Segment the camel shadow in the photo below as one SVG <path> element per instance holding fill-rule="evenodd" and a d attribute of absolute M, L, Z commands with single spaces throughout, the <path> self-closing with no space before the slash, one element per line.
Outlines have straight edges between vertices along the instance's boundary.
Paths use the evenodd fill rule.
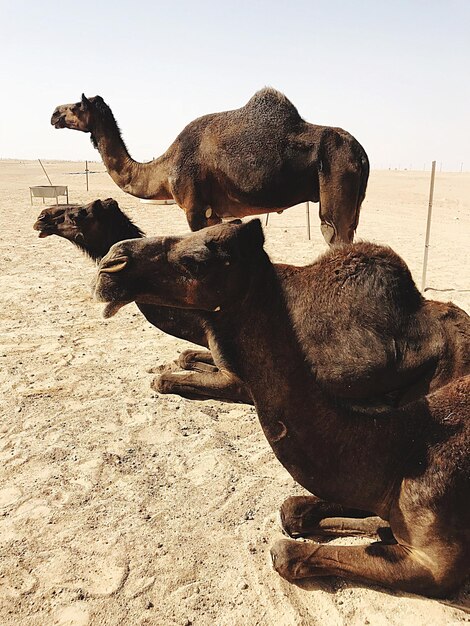
<path fill-rule="evenodd" d="M 423 599 L 446 606 L 470 614 L 470 579 L 455 593 L 444 599 L 430 598 L 416 594 L 391 590 L 377 585 L 369 585 L 347 581 L 338 577 L 331 576 L 319 578 L 314 577 L 293 581 L 292 584 L 305 591 L 323 591 L 335 595 L 339 590 L 352 589 L 370 589 L 392 597 L 416 599 Z"/>

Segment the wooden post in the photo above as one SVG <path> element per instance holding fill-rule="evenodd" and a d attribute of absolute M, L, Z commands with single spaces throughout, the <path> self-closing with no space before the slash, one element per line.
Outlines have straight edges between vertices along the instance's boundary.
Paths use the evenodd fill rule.
<path fill-rule="evenodd" d="M 50 185 L 53 186 L 51 181 L 42 163 L 40 159 L 38 159 L 39 162 L 48 180 Z M 44 202 L 44 197 L 43 200 Z"/>
<path fill-rule="evenodd" d="M 422 284 L 421 289 L 423 293 L 425 290 L 426 276 L 428 256 L 429 244 L 431 221 L 432 211 L 433 197 L 435 174 L 436 165 L 436 161 L 433 161 L 432 164 L 431 177 L 429 197 L 428 210 L 427 223 L 425 244 L 425 248 L 423 264 Z"/>
<path fill-rule="evenodd" d="M 86 187 L 87 191 L 89 191 L 89 187 L 88 172 L 89 172 L 88 167 L 88 161 L 86 161 L 85 169 L 86 179 Z"/>

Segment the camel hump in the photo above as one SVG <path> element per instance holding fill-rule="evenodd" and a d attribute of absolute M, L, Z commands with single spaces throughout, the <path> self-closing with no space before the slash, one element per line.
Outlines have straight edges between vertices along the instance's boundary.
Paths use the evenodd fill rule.
<path fill-rule="evenodd" d="M 273 88 L 269 87 L 265 87 L 254 94 L 243 108 L 254 112 L 269 113 L 271 116 L 275 110 L 276 117 L 280 117 L 294 121 L 303 121 L 296 108 L 292 103 L 285 95 Z"/>

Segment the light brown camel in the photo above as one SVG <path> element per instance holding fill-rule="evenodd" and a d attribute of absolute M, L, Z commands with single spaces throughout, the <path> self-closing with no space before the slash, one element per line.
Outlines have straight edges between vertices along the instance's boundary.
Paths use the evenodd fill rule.
<path fill-rule="evenodd" d="M 377 278 L 392 291 L 398 269 L 401 273 L 400 299 L 396 298 L 397 316 L 384 318 L 380 313 L 380 301 L 360 285 L 354 285 L 358 295 L 351 301 L 351 294 L 343 288 L 335 290 L 335 277 L 331 275 L 331 254 L 324 258 L 316 261 L 313 276 L 311 269 L 280 265 L 275 265 L 282 287 L 289 293 L 293 318 L 302 315 L 301 276 L 307 274 L 310 280 L 321 281 L 321 292 L 331 294 L 328 298 L 316 296 L 310 314 L 317 322 L 305 338 L 310 362 L 314 363 L 316 376 L 323 389 L 343 397 L 345 401 L 366 407 L 402 404 L 444 384 L 454 378 L 470 372 L 470 316 L 454 305 L 424 300 L 418 293 L 403 262 L 396 257 L 387 272 L 379 272 Z M 34 226 L 41 236 L 56 235 L 71 241 L 96 261 L 100 260 L 114 243 L 127 239 L 144 236 L 119 207 L 117 201 L 111 199 L 97 200 L 85 206 L 54 206 L 43 210 Z M 176 393 L 189 398 L 214 398 L 252 403 L 249 391 L 238 378 L 217 367 L 209 351 L 185 350 L 176 363 L 165 366 L 151 385 L 155 390 L 165 393 Z M 137 306 L 150 323 L 167 333 L 206 347 L 208 343 L 203 316 L 199 312 L 136 302 Z M 359 328 L 363 298 L 373 298 L 376 319 L 367 330 L 373 340 L 364 343 Z M 398 321 L 401 314 L 408 317 L 405 326 Z M 342 342 L 348 347 L 342 351 L 336 348 Z M 425 342 L 421 337 L 425 328 L 428 333 Z M 175 372 L 175 364 L 187 372 Z M 409 313 L 410 300 L 416 304 Z M 360 251 L 364 245 L 358 244 L 353 247 Z M 346 379 L 349 386 L 340 388 Z"/>
<path fill-rule="evenodd" d="M 151 199 L 174 199 L 184 210 L 192 231 L 218 223 L 225 217 L 239 217 L 282 210 L 305 201 L 320 202 L 321 231 L 328 244 L 352 241 L 358 224 L 360 207 L 365 195 L 369 172 L 369 163 L 365 151 L 355 138 L 342 129 L 309 124 L 302 119 L 293 104 L 283 95 L 273 89 L 267 88 L 256 93 L 245 106 L 235 110 L 206 115 L 189 123 L 163 155 L 149 163 L 138 163 L 130 157 L 110 108 L 99 95 L 88 99 L 83 95 L 81 102 L 57 106 L 50 121 L 57 128 L 69 128 L 91 133 L 92 143 L 99 151 L 109 174 L 120 188 L 135 197 Z"/>
<path fill-rule="evenodd" d="M 302 318 L 293 319 L 289 294 L 282 287 L 277 273 L 263 249 L 263 233 L 258 219 L 242 225 L 221 224 L 187 237 L 140 239 L 115 244 L 101 262 L 95 288 L 96 298 L 107 303 L 105 312 L 107 317 L 132 300 L 204 311 L 210 346 L 217 360 L 249 385 L 265 435 L 281 463 L 301 486 L 320 497 L 291 498 L 282 505 L 281 516 L 285 530 L 302 534 L 318 530 L 318 517 L 325 513 L 354 515 L 356 509 L 373 512 L 390 524 L 388 539 L 365 545 L 347 547 L 282 539 L 273 546 L 271 553 L 275 569 L 289 581 L 316 576 L 335 575 L 424 595 L 445 596 L 461 584 L 470 571 L 470 376 L 463 377 L 405 407 L 377 413 L 358 412 L 342 406 L 338 399 L 324 393 L 316 381 L 315 371 L 305 358 L 316 299 L 312 294 L 323 286 L 303 279 L 298 283 L 303 299 Z M 343 288 L 354 298 L 358 286 L 378 298 L 383 318 L 396 316 L 395 296 L 380 279 L 387 265 L 397 263 L 391 250 L 371 246 L 341 248 L 328 256 L 335 289 Z M 378 310 L 368 297 L 363 298 L 361 322 L 371 324 Z M 351 531 L 362 527 L 363 520 L 356 521 L 347 519 Z M 357 329 L 364 343 L 370 340 L 366 327 Z M 330 532 L 339 526 L 336 520 L 325 520 Z M 409 306 L 413 308 L 414 293 L 409 292 Z M 325 330 L 334 330 L 334 318 Z M 406 315 L 400 315 L 401 323 L 406 324 Z M 426 328 L 420 338 L 426 339 Z"/>

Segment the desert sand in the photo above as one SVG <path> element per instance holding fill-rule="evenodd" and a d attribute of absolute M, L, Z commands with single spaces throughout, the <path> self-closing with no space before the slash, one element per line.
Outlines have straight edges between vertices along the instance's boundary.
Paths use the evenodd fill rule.
<path fill-rule="evenodd" d="M 269 546 L 280 534 L 276 511 L 286 496 L 303 493 L 273 455 L 251 407 L 214 401 L 188 401 L 172 395 L 159 395 L 151 390 L 152 370 L 191 346 L 154 329 L 131 304 L 110 320 L 101 319 L 102 304 L 92 301 L 90 287 L 95 271 L 93 263 L 68 242 L 53 236 L 42 240 L 31 227 L 43 205 L 39 199 L 30 204 L 29 185 L 48 184 L 37 161 L 0 161 L 1 368 L 0 573 L 0 625 L 5 626 L 125 625 L 130 626 L 325 626 L 457 624 L 470 621 L 470 614 L 453 606 L 470 607 L 470 583 L 446 602 L 417 597 L 330 578 L 295 586 L 281 579 L 270 567 Z M 372 171 L 357 237 L 391 245 L 407 262 L 419 287 L 421 282 L 430 172 Z M 470 173 L 437 173 L 429 260 L 426 297 L 452 301 L 470 312 Z M 189 231 L 183 213 L 177 206 L 147 206 L 120 191 L 98 163 L 91 164 L 90 191 L 85 191 L 84 163 L 44 162 L 53 183 L 69 185 L 70 202 L 86 203 L 96 198 L 114 197 L 147 234 L 181 234 Z M 267 249 L 274 261 L 306 265 L 326 249 L 319 230 L 318 205 L 311 205 L 312 241 L 306 238 L 305 205 L 271 216 L 266 231 Z"/>

